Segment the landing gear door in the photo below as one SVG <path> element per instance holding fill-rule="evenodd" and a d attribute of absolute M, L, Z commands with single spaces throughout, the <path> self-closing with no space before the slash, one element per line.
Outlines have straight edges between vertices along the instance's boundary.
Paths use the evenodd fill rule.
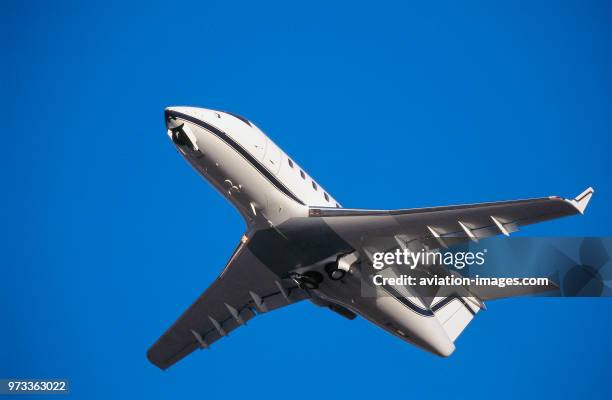
<path fill-rule="evenodd" d="M 279 148 L 271 141 L 267 140 L 265 155 L 264 159 L 264 163 L 267 168 L 275 174 L 279 174 L 281 159 L 281 152 Z"/>

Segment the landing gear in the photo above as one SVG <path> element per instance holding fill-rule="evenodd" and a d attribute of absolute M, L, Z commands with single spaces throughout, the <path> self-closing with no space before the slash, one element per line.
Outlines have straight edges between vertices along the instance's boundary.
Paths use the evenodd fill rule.
<path fill-rule="evenodd" d="M 330 263 L 325 266 L 325 269 L 328 275 L 328 277 L 332 280 L 340 280 L 345 276 L 346 272 L 347 271 L 338 268 L 338 264 L 334 262 L 335 263 Z"/>
<path fill-rule="evenodd" d="M 342 280 L 353 265 L 357 263 L 359 259 L 359 254 L 356 250 L 351 253 L 343 254 L 337 257 L 336 262 L 329 262 L 324 268 L 326 274 L 330 280 L 335 281 Z M 312 270 L 302 273 L 293 273 L 291 277 L 301 289 L 317 289 L 322 281 L 323 283 L 323 274 L 317 271 Z"/>
<path fill-rule="evenodd" d="M 359 254 L 356 250 L 354 252 L 347 254 L 342 255 L 337 258 L 337 262 L 327 264 L 325 267 L 326 272 L 331 280 L 340 280 L 344 277 L 351 267 L 353 265 L 359 260 Z"/>
<path fill-rule="evenodd" d="M 303 274 L 297 274 L 293 276 L 293 280 L 297 283 L 300 288 L 313 290 L 318 288 L 320 283 L 323 281 L 323 276 L 319 272 L 315 271 L 308 271 Z"/>

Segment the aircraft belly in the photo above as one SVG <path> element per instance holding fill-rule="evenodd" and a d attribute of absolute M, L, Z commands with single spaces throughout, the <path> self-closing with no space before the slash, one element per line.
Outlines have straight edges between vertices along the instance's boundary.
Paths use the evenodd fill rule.
<path fill-rule="evenodd" d="M 326 281 L 321 284 L 317 292 L 325 299 L 339 304 L 347 308 L 398 337 L 425 350 L 444 357 L 448 356 L 454 352 L 455 346 L 434 314 L 426 315 L 416 312 L 408 307 L 400 300 L 387 294 L 380 293 L 376 296 L 363 296 L 361 289 L 361 280 L 356 276 L 349 274 L 341 283 L 337 281 Z"/>
<path fill-rule="evenodd" d="M 422 339 L 423 343 L 414 342 L 418 345 L 433 353 L 443 356 L 448 356 L 454 352 L 455 348 L 453 343 L 438 320 L 433 314 L 430 316 L 422 316 L 408 308 L 401 302 L 395 298 L 390 296 L 382 296 L 376 298 L 376 308 L 378 312 L 392 327 L 397 328 L 397 334 L 410 338 L 414 338 L 419 341 Z"/>

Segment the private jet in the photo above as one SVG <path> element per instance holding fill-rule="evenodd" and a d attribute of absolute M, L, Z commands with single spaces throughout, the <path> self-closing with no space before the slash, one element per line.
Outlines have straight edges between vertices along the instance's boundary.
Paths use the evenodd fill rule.
<path fill-rule="evenodd" d="M 251 121 L 234 113 L 191 107 L 169 107 L 164 111 L 167 135 L 183 158 L 236 208 L 246 223 L 246 230 L 220 275 L 147 352 L 148 359 L 157 367 L 165 370 L 197 349 L 207 349 L 215 342 L 258 315 L 306 299 L 349 319 L 361 316 L 400 339 L 439 356 L 447 357 L 455 351 L 455 341 L 475 315 L 485 307 L 484 301 L 499 298 L 494 295 L 480 297 L 469 291 L 435 296 L 428 302 L 409 288 L 369 286 L 369 295 L 364 295 L 364 285 L 368 287 L 373 253 L 416 247 L 439 248 L 449 239 L 467 242 L 497 235 L 509 235 L 522 226 L 553 219 L 583 213 L 594 192 L 590 187 L 572 200 L 553 196 L 532 199 L 394 210 L 346 209 L 292 158 L 285 153 Z"/>

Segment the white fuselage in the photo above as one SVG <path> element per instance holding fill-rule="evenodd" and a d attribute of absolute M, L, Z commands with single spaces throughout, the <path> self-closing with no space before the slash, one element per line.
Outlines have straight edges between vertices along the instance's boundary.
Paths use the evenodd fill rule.
<path fill-rule="evenodd" d="M 267 224 L 277 225 L 291 217 L 307 216 L 309 206 L 328 207 L 340 207 L 338 203 L 292 159 L 251 122 L 228 113 L 193 107 L 172 107 L 165 110 L 168 133 L 185 159 L 232 203 L 244 217 L 249 226 Z"/>
<path fill-rule="evenodd" d="M 165 110 L 168 134 L 187 161 L 224 196 L 237 208 L 246 221 L 251 232 L 277 226 L 293 217 L 309 217 L 309 207 L 341 207 L 338 203 L 296 163 L 251 122 L 229 113 L 193 107 L 172 107 Z M 360 279 L 355 278 L 339 285 L 327 280 L 323 282 L 316 292 L 319 297 L 343 305 L 397 336 L 437 354 L 446 356 L 453 352 L 454 346 L 433 314 L 424 317 L 407 309 L 398 298 L 386 296 L 376 297 L 361 297 Z"/>

